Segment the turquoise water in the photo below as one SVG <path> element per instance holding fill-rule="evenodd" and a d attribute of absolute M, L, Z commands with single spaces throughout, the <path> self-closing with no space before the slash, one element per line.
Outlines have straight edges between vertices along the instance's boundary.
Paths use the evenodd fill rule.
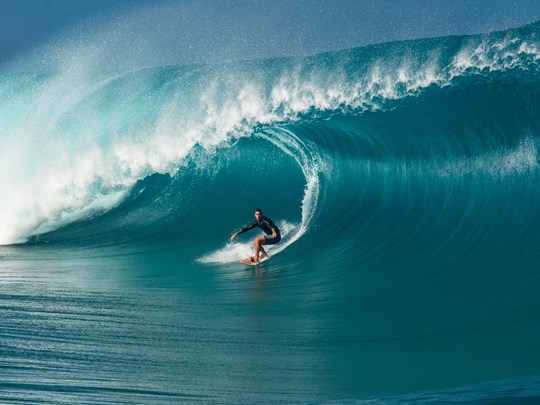
<path fill-rule="evenodd" d="M 121 72 L 95 70 L 88 60 L 74 59 L 47 71 L 3 69 L 0 78 L 0 182 L 3 196 L 0 207 L 0 345 L 0 402 L 12 403 L 305 403 L 538 401 L 540 366 L 540 269 L 539 109 L 540 25 L 486 35 L 397 42 L 302 58 L 273 59 L 207 66 L 160 67 Z M 237 262 L 251 251 L 255 230 L 230 243 L 229 235 L 253 220 L 253 208 L 260 208 L 282 228 L 283 241 L 269 250 L 272 259 L 253 269 Z"/>

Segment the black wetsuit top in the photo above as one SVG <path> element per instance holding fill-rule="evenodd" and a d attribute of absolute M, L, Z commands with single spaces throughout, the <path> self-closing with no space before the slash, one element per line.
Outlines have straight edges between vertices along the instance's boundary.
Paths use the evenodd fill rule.
<path fill-rule="evenodd" d="M 254 223 L 243 228 L 238 232 L 237 233 L 238 235 L 242 233 L 252 229 L 256 227 L 258 227 L 263 230 L 265 234 L 270 235 L 273 233 L 273 229 L 276 232 L 277 236 L 280 236 L 280 232 L 276 225 L 273 222 L 273 221 L 268 218 L 264 216 L 262 216 L 260 221 L 255 221 Z"/>

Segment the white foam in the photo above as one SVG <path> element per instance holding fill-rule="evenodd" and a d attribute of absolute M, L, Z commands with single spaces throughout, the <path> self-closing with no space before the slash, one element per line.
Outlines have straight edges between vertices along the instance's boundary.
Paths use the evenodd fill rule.
<path fill-rule="evenodd" d="M 468 72 L 469 74 L 485 70 L 490 71 L 503 71 L 526 65 L 529 60 L 539 61 L 540 55 L 538 44 L 525 40 L 521 40 L 513 36 L 509 36 L 499 39 L 494 39 L 488 36 L 482 37 L 474 37 L 457 53 L 447 71 L 445 80 L 450 81 L 452 78 L 461 76 Z"/>
<path fill-rule="evenodd" d="M 224 246 L 199 258 L 198 261 L 202 263 L 218 263 L 222 264 L 229 263 L 238 262 L 240 259 L 253 256 L 254 252 L 253 240 L 259 235 L 254 234 L 252 238 L 245 238 L 248 240 L 242 242 L 237 240 L 228 242 Z M 277 224 L 281 232 L 282 240 L 279 244 L 273 245 L 267 245 L 263 247 L 267 252 L 269 256 L 273 256 L 282 251 L 297 239 L 292 240 L 297 236 L 300 227 L 301 226 L 282 220 Z"/>
<path fill-rule="evenodd" d="M 502 148 L 498 150 L 471 158 L 447 162 L 444 166 L 437 169 L 438 175 L 442 177 L 458 177 L 477 174 L 486 175 L 492 177 L 503 177 L 530 172 L 538 169 L 538 153 L 537 146 L 532 138 L 528 137 L 523 140 L 514 148 Z"/>

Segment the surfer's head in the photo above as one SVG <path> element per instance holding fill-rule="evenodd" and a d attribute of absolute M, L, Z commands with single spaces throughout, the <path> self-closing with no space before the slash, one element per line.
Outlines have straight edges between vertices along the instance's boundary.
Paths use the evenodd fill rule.
<path fill-rule="evenodd" d="M 262 218 L 263 214 L 261 209 L 257 209 L 254 211 L 255 217 L 258 221 L 259 220 Z"/>

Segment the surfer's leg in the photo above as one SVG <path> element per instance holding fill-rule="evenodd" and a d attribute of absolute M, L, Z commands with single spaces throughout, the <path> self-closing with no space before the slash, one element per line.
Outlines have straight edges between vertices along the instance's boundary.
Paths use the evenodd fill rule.
<path fill-rule="evenodd" d="M 273 237 L 270 235 L 262 235 L 264 236 L 259 237 L 263 239 L 261 243 L 260 251 L 262 254 L 263 259 L 268 257 L 268 255 L 262 245 L 266 245 L 268 244 L 270 245 L 278 243 L 281 239 L 281 235 L 275 235 L 277 236 Z"/>
<path fill-rule="evenodd" d="M 254 261 L 257 262 L 259 261 L 259 255 L 261 251 L 262 251 L 264 255 L 267 255 L 263 247 L 262 249 L 262 245 L 265 241 L 265 240 L 264 236 L 260 236 L 254 240 L 255 252 L 254 257 Z"/>

